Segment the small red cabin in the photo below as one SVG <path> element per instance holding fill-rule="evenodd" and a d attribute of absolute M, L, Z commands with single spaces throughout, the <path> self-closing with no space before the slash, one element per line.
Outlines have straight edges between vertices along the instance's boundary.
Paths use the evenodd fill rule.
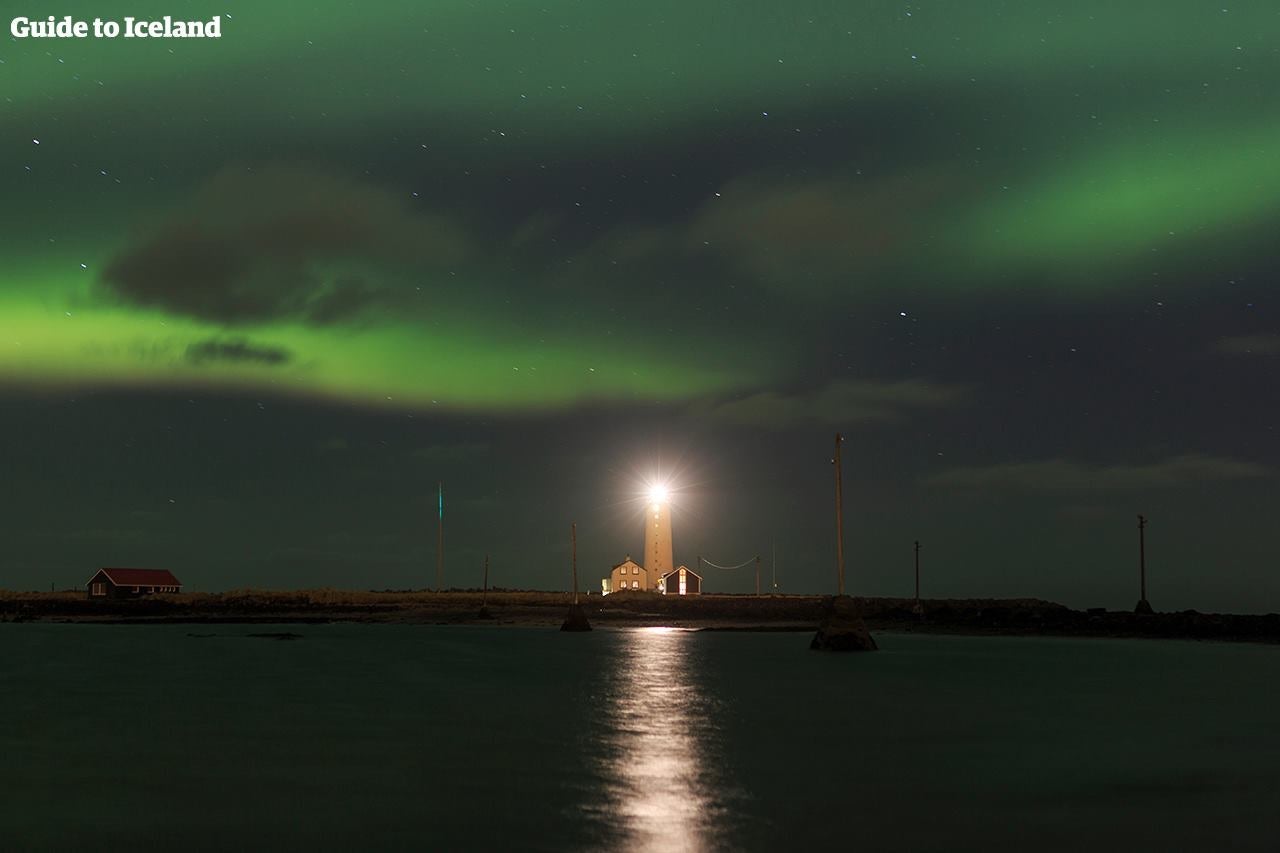
<path fill-rule="evenodd" d="M 88 595 L 89 599 L 106 598 L 137 598 L 158 593 L 174 593 L 181 592 L 182 584 L 169 570 L 121 568 L 101 568 L 87 583 Z"/>

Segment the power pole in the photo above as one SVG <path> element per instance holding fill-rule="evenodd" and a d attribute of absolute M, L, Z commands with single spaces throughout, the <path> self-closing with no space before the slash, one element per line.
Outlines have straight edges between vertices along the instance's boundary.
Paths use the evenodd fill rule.
<path fill-rule="evenodd" d="M 842 435 L 837 433 L 835 437 L 835 448 L 832 462 L 835 469 L 835 503 L 837 546 L 838 580 L 838 596 L 844 596 L 844 562 L 842 508 L 841 450 Z"/>
<path fill-rule="evenodd" d="M 437 542 L 437 581 L 436 588 L 437 592 L 443 591 L 443 497 L 442 482 L 438 482 L 438 519 Z"/>
<path fill-rule="evenodd" d="M 758 598 L 760 595 L 760 566 L 761 562 L 758 554 L 755 559 L 756 568 L 755 577 L 755 594 Z"/>
<path fill-rule="evenodd" d="M 914 544 L 915 587 L 915 602 L 918 607 L 920 603 L 919 558 L 921 545 L 917 539 Z"/>
<path fill-rule="evenodd" d="M 579 603 L 579 595 L 576 564 L 576 522 L 571 524 L 571 563 L 573 590 L 573 600 L 566 618 L 561 627 L 561 631 L 574 632 L 592 631 L 588 618 Z"/>

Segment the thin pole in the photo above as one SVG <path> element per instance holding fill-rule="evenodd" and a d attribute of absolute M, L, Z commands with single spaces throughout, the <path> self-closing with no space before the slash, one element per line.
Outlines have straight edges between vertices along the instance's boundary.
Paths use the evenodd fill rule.
<path fill-rule="evenodd" d="M 438 482 L 438 519 L 437 552 L 437 583 L 436 587 L 437 591 L 443 591 L 443 497 L 442 482 Z"/>
<path fill-rule="evenodd" d="M 484 560 L 484 577 L 482 599 L 482 606 L 484 606 L 487 602 L 488 575 L 489 571 L 489 557 L 486 553 Z"/>
<path fill-rule="evenodd" d="M 915 601 L 919 605 L 920 597 L 919 564 L 920 543 L 917 539 L 914 544 L 915 566 Z"/>
<path fill-rule="evenodd" d="M 755 559 L 756 566 L 755 579 L 755 595 L 760 597 L 760 564 L 761 562 L 758 554 Z"/>
<path fill-rule="evenodd" d="M 838 580 L 838 595 L 844 596 L 844 559 L 842 509 L 841 449 L 842 435 L 837 433 L 835 437 L 835 449 L 833 463 L 835 470 L 835 503 L 837 546 Z"/>
<path fill-rule="evenodd" d="M 578 605 L 578 588 L 576 568 L 576 522 L 571 524 L 571 559 L 574 601 L 574 605 Z"/>
<path fill-rule="evenodd" d="M 1144 515 L 1138 514 L 1138 521 L 1140 552 L 1140 600 L 1146 600 L 1145 587 L 1145 528 L 1147 521 Z"/>
<path fill-rule="evenodd" d="M 773 591 L 776 593 L 778 586 L 776 578 L 776 539 L 772 544 L 772 583 Z"/>

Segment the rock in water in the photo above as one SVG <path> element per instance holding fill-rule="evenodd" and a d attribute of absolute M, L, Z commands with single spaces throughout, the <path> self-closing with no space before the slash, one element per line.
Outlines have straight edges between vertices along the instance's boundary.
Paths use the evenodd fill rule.
<path fill-rule="evenodd" d="M 1140 600 L 1135 607 L 1134 612 L 1136 614 L 1154 614 L 1153 608 L 1145 598 Z"/>
<path fill-rule="evenodd" d="M 837 651 L 872 651 L 878 648 L 865 625 L 857 602 L 849 596 L 835 596 L 827 603 L 821 623 L 811 643 L 810 649 Z"/>
<path fill-rule="evenodd" d="M 571 605 L 569 612 L 561 627 L 561 631 L 571 631 L 576 632 L 591 631 L 592 629 L 585 612 L 581 605 L 576 603 Z"/>

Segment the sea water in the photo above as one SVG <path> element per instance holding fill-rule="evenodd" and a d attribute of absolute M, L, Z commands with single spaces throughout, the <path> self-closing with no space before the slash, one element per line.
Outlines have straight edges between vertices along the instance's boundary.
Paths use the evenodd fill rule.
<path fill-rule="evenodd" d="M 1280 647 L 1162 641 L 877 635 L 881 652 L 845 655 L 810 652 L 808 634 L 691 632 L 661 629 L 600 630 L 576 635 L 543 629 L 341 624 L 308 626 L 159 626 L 0 624 L 0 849 L 788 850 L 825 847 L 874 851 L 1267 850 L 1280 846 Z M 297 640 L 248 636 L 293 632 Z"/>

